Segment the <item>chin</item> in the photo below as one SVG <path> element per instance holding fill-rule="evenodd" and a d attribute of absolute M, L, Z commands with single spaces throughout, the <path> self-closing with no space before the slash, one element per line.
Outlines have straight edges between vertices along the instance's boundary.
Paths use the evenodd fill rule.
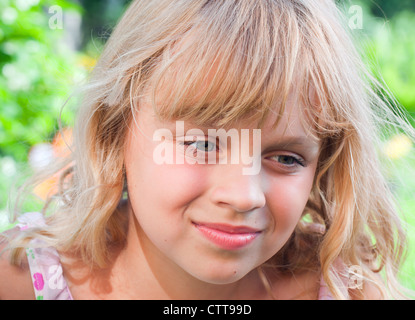
<path fill-rule="evenodd" d="M 210 284 L 219 285 L 224 285 L 234 283 L 240 280 L 248 274 L 252 270 L 245 270 L 245 267 L 242 271 L 240 268 L 227 268 L 223 266 L 218 266 L 220 267 L 212 268 L 205 270 L 191 273 L 192 276 L 202 281 Z"/>

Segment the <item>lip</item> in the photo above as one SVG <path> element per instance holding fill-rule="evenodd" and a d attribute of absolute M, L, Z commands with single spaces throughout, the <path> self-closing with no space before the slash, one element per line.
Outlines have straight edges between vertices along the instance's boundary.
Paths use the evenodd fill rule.
<path fill-rule="evenodd" d="M 224 249 L 229 250 L 235 250 L 240 249 L 247 246 L 255 240 L 261 232 L 260 230 L 246 226 L 235 226 L 226 224 L 210 223 L 199 223 L 193 222 L 193 224 L 200 233 L 206 238 L 218 246 Z"/>

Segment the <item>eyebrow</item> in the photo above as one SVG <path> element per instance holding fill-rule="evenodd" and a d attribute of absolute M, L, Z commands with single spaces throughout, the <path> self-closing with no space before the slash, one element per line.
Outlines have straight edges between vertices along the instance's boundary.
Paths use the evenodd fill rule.
<path fill-rule="evenodd" d="M 290 147 L 299 147 L 309 149 L 319 148 L 320 146 L 320 140 L 309 138 L 305 136 L 296 136 L 292 137 L 287 137 L 270 144 L 265 149 L 263 152 L 268 152 L 273 151 L 276 149 Z"/>

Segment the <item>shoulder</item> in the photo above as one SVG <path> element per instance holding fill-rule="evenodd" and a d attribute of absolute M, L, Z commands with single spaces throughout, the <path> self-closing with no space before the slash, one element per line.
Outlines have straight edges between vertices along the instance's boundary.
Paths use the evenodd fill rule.
<path fill-rule="evenodd" d="M 379 289 L 374 285 L 370 283 L 365 283 L 363 291 L 364 296 L 365 300 L 382 300 L 384 299 L 383 295 Z"/>
<path fill-rule="evenodd" d="M 30 272 L 27 261 L 26 255 L 23 255 L 22 262 L 18 265 L 14 265 L 10 263 L 11 250 L 8 249 L 9 239 L 17 229 L 13 229 L 0 234 L 0 300 L 31 300 L 35 298 Z"/>
<path fill-rule="evenodd" d="M 385 298 L 380 289 L 374 284 L 367 281 L 366 280 L 363 284 L 363 288 L 359 290 L 355 289 L 349 289 L 350 298 L 353 300 L 361 300 L 359 299 L 368 300 L 384 300 Z"/>

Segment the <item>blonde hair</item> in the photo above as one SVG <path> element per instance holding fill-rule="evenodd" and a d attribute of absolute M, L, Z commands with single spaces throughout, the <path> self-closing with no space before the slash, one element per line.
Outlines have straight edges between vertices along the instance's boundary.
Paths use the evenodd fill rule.
<path fill-rule="evenodd" d="M 304 215 L 325 228 L 322 233 L 312 231 L 308 223 L 300 223 L 284 248 L 267 264 L 288 272 L 319 267 L 327 286 L 337 299 L 348 298 L 340 288 L 334 265 L 339 258 L 347 265 L 361 266 L 365 280 L 377 286 L 385 297 L 402 297 L 397 275 L 406 245 L 404 232 L 393 196 L 382 173 L 377 152 L 383 128 L 402 128 L 413 137 L 413 130 L 396 107 L 392 110 L 377 93 L 385 91 L 380 83 L 367 72 L 354 45 L 341 13 L 332 0 L 246 0 L 242 1 L 206 0 L 180 1 L 164 0 L 132 2 L 111 36 L 87 86 L 74 131 L 73 153 L 64 165 L 71 167 L 61 176 L 62 188 L 53 198 L 59 200 L 59 205 L 48 219 L 48 226 L 19 238 L 20 247 L 34 237 L 40 238 L 63 252 L 76 252 L 90 265 L 104 267 L 108 261 L 108 245 L 125 240 L 125 218 L 117 209 L 125 189 L 123 148 L 129 124 L 133 121 L 142 98 L 149 95 L 159 116 L 166 119 L 191 119 L 197 123 L 221 126 L 229 125 L 242 118 L 251 117 L 261 123 L 274 109 L 281 114 L 294 84 L 304 105 L 303 120 L 310 132 L 322 140 L 322 148 L 314 184 Z M 384 283 L 377 275 L 383 269 L 387 279 Z M 16 248 L 13 257 L 17 258 L 19 252 Z"/>

